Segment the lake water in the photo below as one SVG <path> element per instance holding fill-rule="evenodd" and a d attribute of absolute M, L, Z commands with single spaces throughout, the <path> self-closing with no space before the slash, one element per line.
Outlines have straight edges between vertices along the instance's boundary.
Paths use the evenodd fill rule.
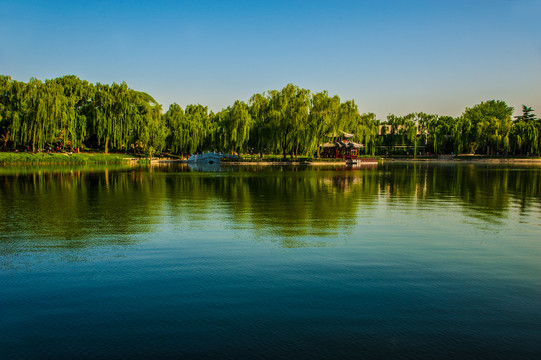
<path fill-rule="evenodd" d="M 136 166 L 0 167 L 0 353 L 2 358 L 56 359 L 91 358 L 348 359 L 356 358 L 453 359 L 541 359 L 541 167 L 448 163 L 389 163 L 360 169 L 296 167 L 199 168 L 177 165 L 143 168 Z"/>

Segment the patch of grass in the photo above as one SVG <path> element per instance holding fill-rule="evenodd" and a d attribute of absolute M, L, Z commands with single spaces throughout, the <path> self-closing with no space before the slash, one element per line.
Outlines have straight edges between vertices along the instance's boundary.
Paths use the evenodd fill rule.
<path fill-rule="evenodd" d="M 151 164 L 151 160 L 148 158 L 141 158 L 138 160 L 138 164 L 142 165 L 146 165 Z"/>
<path fill-rule="evenodd" d="M 0 152 L 0 164 L 8 165 L 9 164 L 77 164 L 96 163 L 119 163 L 124 162 L 131 158 L 131 155 L 121 154 L 103 154 L 99 153 L 95 154 L 91 153 L 74 153 L 71 155 L 67 153 L 48 153 L 4 152 Z"/>

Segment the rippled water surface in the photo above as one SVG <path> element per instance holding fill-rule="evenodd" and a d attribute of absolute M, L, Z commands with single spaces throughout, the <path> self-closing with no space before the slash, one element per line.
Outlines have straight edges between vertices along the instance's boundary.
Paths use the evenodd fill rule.
<path fill-rule="evenodd" d="M 133 167 L 0 167 L 0 358 L 48 358 L 294 358 L 305 359 L 330 358 L 541 359 L 541 167 L 471 164 L 390 164 L 358 169 L 333 168 L 231 167 L 191 168 L 179 165 L 147 168 Z"/>

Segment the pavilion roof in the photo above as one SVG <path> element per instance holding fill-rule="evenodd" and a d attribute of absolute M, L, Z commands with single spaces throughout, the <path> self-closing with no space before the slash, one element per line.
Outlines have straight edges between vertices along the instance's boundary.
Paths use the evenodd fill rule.
<path fill-rule="evenodd" d="M 344 138 L 348 139 L 354 137 L 354 134 L 347 133 L 343 131 L 340 130 L 340 131 L 342 134 L 341 136 Z M 335 133 L 331 133 L 327 134 L 328 137 L 332 137 L 335 138 L 339 136 L 336 132 Z"/>
<path fill-rule="evenodd" d="M 347 142 L 339 142 L 325 143 L 321 146 L 324 148 L 332 148 L 345 149 L 349 149 L 356 148 L 354 149 L 364 148 L 364 145 L 349 141 L 345 141 Z"/>

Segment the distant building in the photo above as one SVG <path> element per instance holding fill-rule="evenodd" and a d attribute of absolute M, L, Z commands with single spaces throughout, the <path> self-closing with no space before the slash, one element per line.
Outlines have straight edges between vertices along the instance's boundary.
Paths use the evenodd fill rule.
<path fill-rule="evenodd" d="M 403 125 L 399 125 L 381 124 L 378 129 L 378 135 L 384 135 L 384 134 L 388 135 L 392 133 L 392 132 L 394 128 L 395 133 L 399 133 L 403 131 L 407 131 L 407 126 Z M 426 130 L 423 132 L 420 127 L 421 126 L 415 125 L 416 127 L 416 135 L 419 136 L 423 135 L 423 133 L 426 134 Z"/>

